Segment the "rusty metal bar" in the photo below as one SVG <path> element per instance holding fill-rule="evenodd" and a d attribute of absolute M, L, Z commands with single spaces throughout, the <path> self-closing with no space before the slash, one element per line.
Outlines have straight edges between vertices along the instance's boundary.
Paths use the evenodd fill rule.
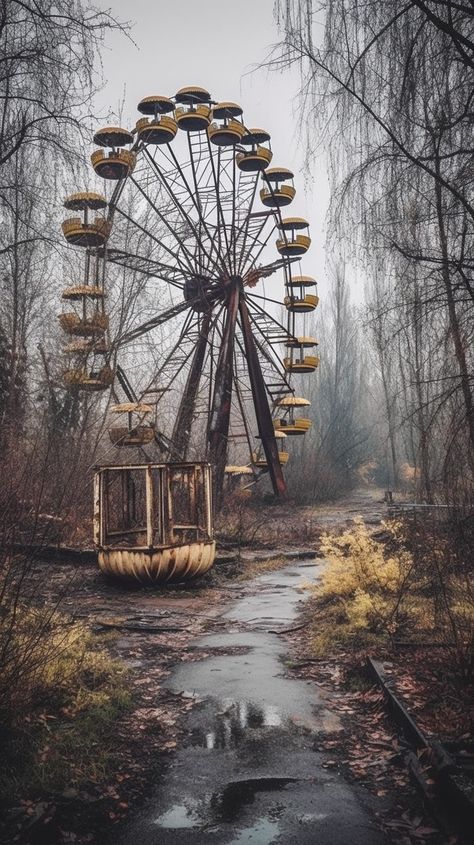
<path fill-rule="evenodd" d="M 248 309 L 244 293 L 241 293 L 239 305 L 240 319 L 253 398 L 259 432 L 267 462 L 274 493 L 279 497 L 285 497 L 287 490 L 281 466 L 271 413 L 268 403 L 265 384 L 261 368 L 256 345 L 252 332 Z"/>
<path fill-rule="evenodd" d="M 183 395 L 175 422 L 171 439 L 173 444 L 173 454 L 176 458 L 185 460 L 189 443 L 189 438 L 200 381 L 210 332 L 212 311 L 210 310 L 203 314 L 202 321 L 192 363 L 187 379 Z"/>
<path fill-rule="evenodd" d="M 146 508 L 146 522 L 147 544 L 150 548 L 153 546 L 153 510 L 154 512 L 153 503 L 153 492 L 152 471 L 150 465 L 146 465 L 146 470 L 145 468 L 146 476 L 145 500 Z"/>
<path fill-rule="evenodd" d="M 242 280 L 240 276 L 235 276 L 230 278 L 226 303 L 227 312 L 215 374 L 215 383 L 209 427 L 209 459 L 214 468 L 214 501 L 217 508 L 221 505 L 227 451 L 228 435 L 230 419 L 233 378 L 233 366 L 235 334 Z"/>
<path fill-rule="evenodd" d="M 95 545 L 100 545 L 102 542 L 101 519 L 103 512 L 103 506 L 101 507 L 102 474 L 97 471 L 94 475 L 94 505 L 93 528 L 93 536 Z"/>

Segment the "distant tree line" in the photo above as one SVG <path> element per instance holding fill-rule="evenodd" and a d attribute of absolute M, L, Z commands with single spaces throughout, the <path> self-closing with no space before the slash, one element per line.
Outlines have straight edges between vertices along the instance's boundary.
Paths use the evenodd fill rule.
<path fill-rule="evenodd" d="M 361 4 L 340 0 L 277 0 L 276 17 L 283 37 L 270 59 L 270 65 L 282 71 L 296 64 L 302 79 L 300 102 L 309 164 L 323 146 L 328 152 L 331 173 L 330 250 L 355 266 L 366 279 L 366 308 L 359 354 L 369 361 L 373 411 L 382 411 L 386 485 L 395 486 L 411 473 L 420 496 L 431 502 L 442 491 L 462 501 L 471 500 L 474 471 L 474 265 L 473 242 L 474 208 L 473 184 L 474 4 L 447 0 L 374 0 Z M 352 429 L 353 409 L 338 423 Z M 335 390 L 347 397 L 347 385 L 340 383 Z M 379 456 L 376 442 L 372 444 L 372 454 Z M 321 382 L 321 398 L 329 396 Z"/>

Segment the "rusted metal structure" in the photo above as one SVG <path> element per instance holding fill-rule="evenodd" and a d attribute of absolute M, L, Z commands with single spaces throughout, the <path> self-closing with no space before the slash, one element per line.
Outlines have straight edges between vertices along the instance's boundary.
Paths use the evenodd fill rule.
<path fill-rule="evenodd" d="M 213 536 L 211 489 L 211 466 L 206 463 L 167 463 L 161 464 L 112 465 L 96 469 L 94 489 L 94 538 L 98 551 L 100 568 L 105 574 L 148 582 L 173 582 L 187 580 L 203 574 L 213 565 L 215 554 L 215 542 Z"/>
<path fill-rule="evenodd" d="M 294 380 L 317 369 L 320 358 L 306 349 L 318 345 L 305 321 L 318 304 L 315 279 L 305 275 L 300 261 L 311 245 L 306 219 L 281 215 L 297 196 L 289 168 L 274 166 L 269 132 L 247 126 L 240 105 L 216 101 L 200 86 L 187 86 L 172 97 L 148 95 L 137 106 L 141 115 L 134 130 L 107 126 L 93 135 L 97 148 L 90 157 L 96 174 L 114 185 L 109 202 L 100 194 L 82 191 L 67 198 L 65 207 L 79 215 L 64 222 L 63 231 L 70 246 L 85 250 L 84 279 L 71 279 L 64 296 L 72 310 L 59 316 L 62 327 L 75 340 L 64 350 L 69 357 L 64 381 L 70 390 L 105 390 L 111 387 L 115 403 L 109 412 L 123 415 L 110 425 L 113 469 L 102 470 L 108 478 L 131 478 L 129 467 L 119 465 L 117 450 L 137 449 L 137 464 L 148 463 L 152 477 L 160 461 L 183 462 L 192 457 L 212 464 L 214 505 L 222 505 L 226 465 L 249 466 L 252 485 L 262 476 L 269 477 L 275 496 L 285 496 L 286 485 L 282 469 L 291 454 L 278 446 L 275 432 L 284 428 L 284 434 L 305 434 L 311 422 L 294 418 L 293 407 L 305 401 L 295 397 Z M 130 274 L 131 295 L 144 302 L 146 318 L 114 330 L 114 318 L 107 313 L 108 264 L 113 263 Z M 103 568 L 118 559 L 107 542 L 108 552 L 100 552 Z M 145 571 L 149 553 L 133 557 L 125 546 L 125 560 L 141 560 Z M 110 533 L 102 515 L 100 549 Z M 282 288 L 265 280 L 278 273 Z M 116 535 L 118 552 L 124 532 Z M 127 242 L 119 239 L 126 226 Z"/>

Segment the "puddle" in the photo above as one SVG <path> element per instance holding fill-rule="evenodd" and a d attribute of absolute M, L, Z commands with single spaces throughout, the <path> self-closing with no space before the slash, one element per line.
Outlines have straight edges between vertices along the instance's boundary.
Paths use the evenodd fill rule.
<path fill-rule="evenodd" d="M 179 805 L 175 805 L 163 814 L 154 820 L 154 824 L 159 827 L 172 830 L 196 828 L 200 826 L 201 822 L 194 809 L 188 806 L 183 804 Z"/>
<path fill-rule="evenodd" d="M 280 834 L 280 825 L 267 818 L 263 818 L 258 820 L 253 826 L 241 830 L 238 835 L 229 842 L 228 845 L 271 845 Z"/>
<path fill-rule="evenodd" d="M 228 823 L 237 821 L 241 815 L 244 807 L 253 804 L 258 793 L 280 791 L 289 784 L 298 782 L 299 778 L 285 777 L 262 778 L 250 779 L 228 783 L 222 791 L 215 793 L 212 797 L 210 804 L 213 820 L 218 823 Z"/>
<path fill-rule="evenodd" d="M 234 702 L 230 700 L 225 700 L 221 711 L 216 714 L 215 726 L 196 727 L 191 731 L 187 744 L 210 749 L 223 749 L 236 748 L 245 740 L 248 730 L 254 730 L 278 727 L 283 722 L 275 706 L 269 706 L 261 708 L 250 702 L 246 701 Z"/>
<path fill-rule="evenodd" d="M 113 845 L 197 845 L 270 845 L 283 842 L 311 845 L 380 845 L 383 841 L 339 772 L 320 767 L 321 755 L 313 751 L 313 732 L 339 730 L 339 717 L 328 709 L 319 688 L 310 682 L 286 676 L 282 659 L 287 653 L 286 641 L 273 631 L 290 626 L 298 614 L 298 604 L 307 597 L 302 588 L 317 571 L 317 564 L 304 558 L 282 570 L 264 574 L 251 585 L 254 592 L 238 599 L 220 617 L 226 624 L 226 630 L 199 638 L 193 645 L 208 652 L 205 658 L 176 665 L 165 686 L 200 702 L 187 715 L 187 739 L 170 760 L 165 779 L 139 817 L 131 821 L 121 838 L 114 838 Z"/>
<path fill-rule="evenodd" d="M 285 726 L 288 722 L 314 732 L 325 729 L 330 722 L 336 731 L 339 726 L 338 718 L 327 710 L 315 687 L 300 679 L 285 677 L 281 658 L 285 651 L 285 643 L 275 634 L 251 630 L 247 632 L 240 631 L 227 634 L 212 634 L 200 639 L 198 645 L 208 650 L 216 646 L 232 648 L 246 645 L 245 653 L 219 654 L 202 660 L 181 664 L 166 682 L 166 686 L 176 692 L 183 691 L 200 699 L 211 697 L 222 705 L 217 710 L 229 719 L 231 733 L 237 733 L 233 723 L 238 722 L 241 728 L 251 730 L 256 728 Z M 213 721 L 206 732 L 222 733 L 223 727 Z"/>

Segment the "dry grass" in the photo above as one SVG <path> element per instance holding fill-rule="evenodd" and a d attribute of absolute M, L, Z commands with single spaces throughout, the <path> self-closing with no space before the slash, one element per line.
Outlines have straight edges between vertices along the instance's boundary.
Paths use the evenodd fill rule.
<path fill-rule="evenodd" d="M 99 782 L 114 766 L 114 728 L 118 718 L 130 705 L 127 677 L 123 666 L 111 657 L 86 628 L 57 615 L 44 621 L 41 610 L 25 610 L 19 617 L 14 629 L 9 650 L 9 659 L 19 661 L 23 668 L 11 696 L 7 710 L 5 690 L 1 729 L 4 737 L 4 764 L 0 778 L 0 793 L 6 801 L 40 791 L 55 792 L 86 782 Z M 24 654 L 26 649 L 29 659 L 25 663 Z"/>
<path fill-rule="evenodd" d="M 375 645 L 379 651 L 396 640 L 439 641 L 450 648 L 454 638 L 454 650 L 452 654 L 462 672 L 466 674 L 465 657 L 472 647 L 474 636 L 474 604 L 466 589 L 465 580 L 458 571 L 427 566 L 426 558 L 421 561 L 407 543 L 404 526 L 399 522 L 384 523 L 384 543 L 375 538 L 361 520 L 354 520 L 354 527 L 338 536 L 322 535 L 321 549 L 327 561 L 320 583 L 312 589 L 313 636 L 312 647 L 317 656 L 327 656 L 337 648 L 368 649 Z"/>

